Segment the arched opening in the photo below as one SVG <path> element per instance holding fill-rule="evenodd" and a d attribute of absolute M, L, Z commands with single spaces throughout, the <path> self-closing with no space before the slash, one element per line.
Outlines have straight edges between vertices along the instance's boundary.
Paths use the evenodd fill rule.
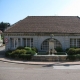
<path fill-rule="evenodd" d="M 42 50 L 44 51 L 49 50 L 49 40 L 51 39 L 47 39 L 43 41 L 41 45 L 41 50 Z M 54 48 L 61 47 L 62 47 L 61 43 L 56 39 L 54 39 Z"/>

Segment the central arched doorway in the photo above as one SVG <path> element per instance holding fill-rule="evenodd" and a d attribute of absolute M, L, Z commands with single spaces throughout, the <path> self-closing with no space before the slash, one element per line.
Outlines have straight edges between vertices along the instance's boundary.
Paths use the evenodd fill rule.
<path fill-rule="evenodd" d="M 44 51 L 48 51 L 49 49 L 49 40 L 51 39 L 47 39 L 43 41 L 41 45 L 41 50 Z M 54 48 L 61 47 L 62 47 L 61 43 L 56 39 L 54 39 Z"/>

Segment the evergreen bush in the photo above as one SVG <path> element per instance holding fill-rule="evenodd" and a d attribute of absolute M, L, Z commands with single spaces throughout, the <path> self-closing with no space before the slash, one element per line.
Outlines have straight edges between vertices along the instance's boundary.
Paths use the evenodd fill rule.
<path fill-rule="evenodd" d="M 63 52 L 63 49 L 61 47 L 57 47 L 54 49 L 58 52 Z"/>
<path fill-rule="evenodd" d="M 31 48 L 33 52 L 34 50 L 37 54 L 38 53 L 38 49 L 34 47 Z"/>
<path fill-rule="evenodd" d="M 68 55 L 75 55 L 80 54 L 80 48 L 70 48 L 67 52 Z"/>
<path fill-rule="evenodd" d="M 75 55 L 75 49 L 74 48 L 70 48 L 67 52 L 68 55 Z"/>
<path fill-rule="evenodd" d="M 24 49 L 24 47 L 20 46 L 18 47 L 16 48 L 18 49 Z"/>
<path fill-rule="evenodd" d="M 24 47 L 18 47 L 16 50 L 12 51 L 7 51 L 5 54 L 6 57 L 16 58 L 20 58 L 30 60 L 33 55 L 35 55 L 36 51 L 35 53 L 35 50 L 34 50 L 29 47 L 25 47 L 25 49 L 22 48 Z"/>
<path fill-rule="evenodd" d="M 29 47 L 25 47 L 25 50 L 31 50 L 31 48 Z"/>
<path fill-rule="evenodd" d="M 11 55 L 12 51 L 13 50 L 9 50 L 5 52 L 5 56 L 8 57 Z"/>
<path fill-rule="evenodd" d="M 68 60 L 72 60 L 72 61 L 76 60 L 76 55 L 68 55 L 67 58 Z"/>

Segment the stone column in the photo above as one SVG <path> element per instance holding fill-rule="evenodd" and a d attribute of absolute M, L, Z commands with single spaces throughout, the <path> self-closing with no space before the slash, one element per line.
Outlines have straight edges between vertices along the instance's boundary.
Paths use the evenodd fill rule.
<path fill-rule="evenodd" d="M 55 35 L 51 34 L 50 37 L 51 35 L 51 39 L 49 41 L 49 53 L 50 55 L 54 54 L 54 41 L 53 36 Z"/>
<path fill-rule="evenodd" d="M 49 41 L 49 54 L 54 54 L 54 41 L 55 40 L 51 39 Z"/>
<path fill-rule="evenodd" d="M 23 46 L 23 42 L 22 38 L 20 38 L 21 42 L 21 46 Z"/>
<path fill-rule="evenodd" d="M 15 48 L 15 38 L 13 39 L 14 41 L 14 50 Z"/>
<path fill-rule="evenodd" d="M 18 46 L 18 38 L 14 38 L 14 48 L 15 50 Z"/>

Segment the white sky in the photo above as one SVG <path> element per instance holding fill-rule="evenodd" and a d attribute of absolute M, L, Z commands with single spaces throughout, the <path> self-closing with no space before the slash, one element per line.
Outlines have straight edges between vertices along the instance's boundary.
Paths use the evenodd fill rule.
<path fill-rule="evenodd" d="M 80 0 L 73 0 L 73 2 L 68 6 L 59 13 L 59 15 L 64 16 L 62 15 L 67 16 L 80 16 Z"/>

